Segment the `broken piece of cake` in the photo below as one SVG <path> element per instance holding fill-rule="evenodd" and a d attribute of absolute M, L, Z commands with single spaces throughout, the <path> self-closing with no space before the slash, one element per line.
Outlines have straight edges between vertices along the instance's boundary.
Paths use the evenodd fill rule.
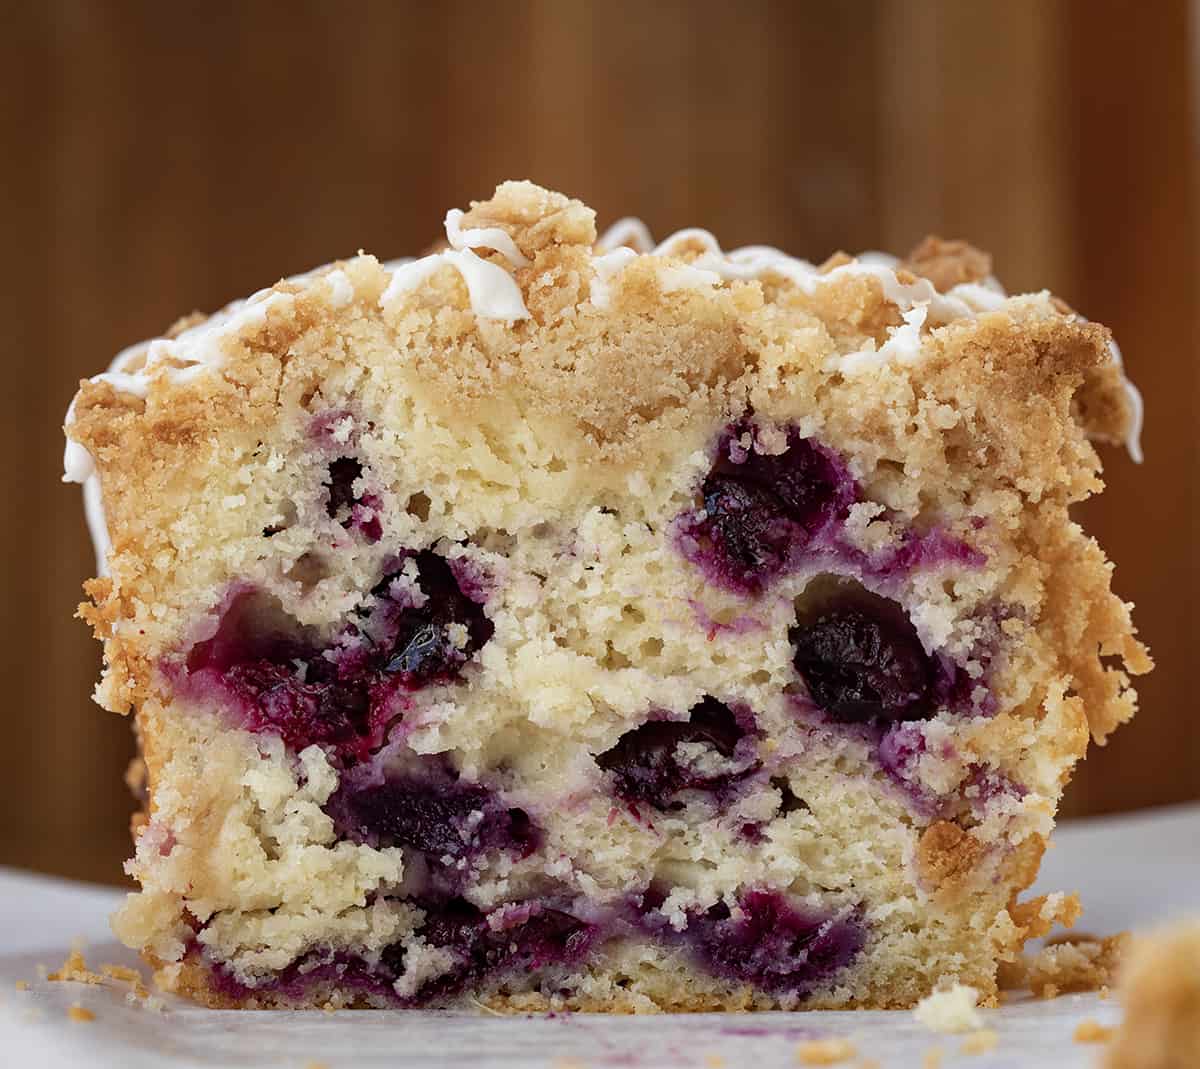
<path fill-rule="evenodd" d="M 82 611 L 105 646 L 100 704 L 135 716 L 145 805 L 129 870 L 141 886 L 114 919 L 117 934 L 154 964 L 160 985 L 213 1006 L 485 1007 L 622 1011 L 912 1006 L 936 987 L 959 982 L 994 1000 L 996 968 L 1046 925 L 1054 903 L 1016 903 L 1033 879 L 1073 764 L 1136 710 L 1129 678 L 1150 668 L 1100 548 L 1069 516 L 1070 505 L 1101 489 L 1094 439 L 1136 445 L 1141 410 L 1108 333 L 1045 293 L 1006 297 L 983 254 L 958 243 L 927 241 L 909 261 L 838 256 L 819 267 L 761 246 L 724 253 L 707 231 L 685 230 L 652 247 L 642 225 L 622 222 L 598 242 L 591 209 L 521 181 L 446 219 L 447 248 L 415 261 L 382 263 L 367 254 L 296 277 L 121 354 L 108 372 L 83 383 L 67 417 L 67 478 L 82 482 L 102 564 Z"/>
<path fill-rule="evenodd" d="M 1113 1036 L 1103 1064 L 1105 1069 L 1193 1069 L 1200 1061 L 1200 918 L 1181 919 L 1135 940 L 1129 959 L 1122 968 L 1121 998 L 1125 1017 Z"/>

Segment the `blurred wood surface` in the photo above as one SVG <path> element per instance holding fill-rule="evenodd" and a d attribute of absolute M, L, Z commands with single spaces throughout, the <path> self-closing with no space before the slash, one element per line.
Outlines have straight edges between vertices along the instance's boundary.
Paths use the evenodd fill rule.
<path fill-rule="evenodd" d="M 92 566 L 76 488 L 59 485 L 62 414 L 79 378 L 100 370 L 114 352 L 195 308 L 211 309 L 281 277 L 366 247 L 385 258 L 417 250 L 437 235 L 444 209 L 488 194 L 499 179 L 525 176 L 586 199 L 604 220 L 637 213 L 660 234 L 694 223 L 713 229 L 727 245 L 765 241 L 818 260 L 835 249 L 905 248 L 926 232 L 968 237 L 994 253 L 999 273 L 1012 289 L 1048 287 L 1115 330 L 1147 402 L 1146 465 L 1137 469 L 1118 451 L 1107 451 L 1109 493 L 1082 513 L 1117 562 L 1116 589 L 1133 601 L 1160 668 L 1142 684 L 1143 713 L 1080 770 L 1067 798 L 1070 813 L 1108 811 L 1200 797 L 1200 725 L 1194 692 L 1198 583 L 1196 106 L 1186 2 L 1117 2 L 723 3 L 248 3 L 4 3 L 0 6 L 0 149 L 3 153 L 2 361 L 8 378 L 3 482 L 11 518 L 3 526 L 4 668 L 9 690 L 0 767 L 0 862 L 95 878 L 118 878 L 130 805 L 119 775 L 132 750 L 127 724 L 89 703 L 99 652 L 71 611 Z"/>

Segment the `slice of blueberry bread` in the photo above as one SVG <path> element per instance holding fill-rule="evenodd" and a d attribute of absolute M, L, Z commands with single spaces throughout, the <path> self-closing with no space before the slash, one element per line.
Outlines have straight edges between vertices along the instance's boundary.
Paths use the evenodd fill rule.
<path fill-rule="evenodd" d="M 382 263 L 365 255 L 289 280 L 129 351 L 82 387 L 68 416 L 67 476 L 83 482 L 103 564 L 82 611 L 105 645 L 100 704 L 136 716 L 143 802 L 129 871 L 141 885 L 114 919 L 117 934 L 156 965 L 160 984 L 214 1006 L 485 1006 L 630 1011 L 911 1005 L 948 979 L 994 994 L 996 967 L 1070 904 L 1016 899 L 1034 878 L 1064 784 L 1083 752 L 1135 712 L 1130 676 L 1150 668 L 1100 549 L 1069 516 L 1069 506 L 1101 488 L 1093 439 L 1136 442 L 1139 407 L 1108 334 L 1045 293 L 1006 297 L 980 252 L 930 240 L 907 260 L 837 257 L 818 267 L 761 246 L 724 253 L 706 231 L 683 231 L 652 248 L 641 225 L 622 223 L 598 242 L 590 209 L 527 183 L 505 183 L 491 200 L 446 216 L 446 247 L 417 261 Z"/>

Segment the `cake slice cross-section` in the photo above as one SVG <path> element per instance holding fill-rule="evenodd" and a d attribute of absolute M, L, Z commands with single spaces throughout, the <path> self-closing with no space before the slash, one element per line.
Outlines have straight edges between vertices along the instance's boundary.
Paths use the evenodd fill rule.
<path fill-rule="evenodd" d="M 995 997 L 997 966 L 1071 907 L 1068 899 L 1017 900 L 1034 879 L 1063 788 L 1082 754 L 1135 712 L 1131 677 L 1150 668 L 1100 548 L 1071 518 L 1070 506 L 1101 489 L 1095 440 L 1135 444 L 1140 407 L 1107 331 L 1045 293 L 1007 296 L 976 249 L 931 239 L 903 261 L 872 254 L 814 265 L 763 246 L 724 252 L 709 232 L 688 229 L 653 246 L 644 227 L 623 221 L 598 240 L 591 209 L 526 182 L 446 217 L 446 247 L 412 262 L 358 256 L 288 280 L 122 353 L 109 371 L 83 383 L 67 417 L 67 477 L 83 483 L 101 559 L 82 612 L 105 646 L 99 704 L 133 716 L 140 748 L 131 874 L 140 885 L 114 919 L 116 933 L 153 963 L 160 985 L 215 1007 L 486 1007 L 618 1011 L 905 1007 L 952 981 Z"/>

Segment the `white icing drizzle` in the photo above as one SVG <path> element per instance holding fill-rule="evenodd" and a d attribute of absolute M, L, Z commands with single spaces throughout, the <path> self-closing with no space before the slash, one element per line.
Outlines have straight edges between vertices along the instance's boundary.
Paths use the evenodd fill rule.
<path fill-rule="evenodd" d="M 96 559 L 96 574 L 102 577 L 108 575 L 107 558 L 111 545 L 102 500 L 100 481 L 92 455 L 84 446 L 68 437 L 64 451 L 62 482 L 82 483 L 85 517 Z M 145 355 L 148 344 L 143 342 L 123 350 L 114 358 L 108 370 L 91 378 L 91 382 L 106 382 L 121 392 L 144 398 L 148 389 L 148 382 L 145 376 L 127 373 L 124 369 Z M 69 426 L 75 419 L 75 399 L 68 407 L 64 423 Z"/>
<path fill-rule="evenodd" d="M 640 253 L 647 253 L 653 250 L 655 244 L 650 230 L 642 220 L 635 217 L 624 217 L 613 223 L 596 242 L 596 249 L 602 253 L 606 253 L 622 247 L 629 247 Z"/>
<path fill-rule="evenodd" d="M 417 288 L 439 268 L 446 264 L 457 269 L 467 287 L 472 309 L 477 317 L 510 321 L 528 319 L 531 315 L 525 305 L 520 287 L 509 273 L 496 264 L 482 259 L 468 248 L 435 253 L 393 269 L 391 281 L 379 300 L 380 307 L 387 308 L 403 295 Z"/>
<path fill-rule="evenodd" d="M 1124 372 L 1123 357 L 1120 349 L 1115 341 L 1110 340 L 1109 347 L 1113 361 L 1122 372 L 1122 377 L 1131 411 L 1131 424 L 1125 440 L 1125 446 L 1132 460 L 1138 464 L 1144 463 L 1144 455 L 1141 443 L 1144 420 L 1144 400 L 1140 391 Z"/>
<path fill-rule="evenodd" d="M 108 556 L 112 546 L 103 505 L 100 480 L 94 472 L 82 485 L 82 493 L 84 504 L 85 520 L 93 546 L 96 564 L 96 576 L 105 577 L 109 574 Z"/>
<path fill-rule="evenodd" d="M 107 382 L 122 393 L 145 398 L 152 378 L 158 373 L 176 382 L 187 382 L 224 362 L 224 344 L 248 329 L 264 325 L 271 310 L 293 304 L 296 294 L 270 286 L 231 304 L 174 337 L 146 340 L 119 352 L 107 371 L 93 377 L 91 382 Z M 508 234 L 498 228 L 461 228 L 462 211 L 452 210 L 445 219 L 446 233 L 453 250 L 414 260 L 404 257 L 383 265 L 393 276 L 379 303 L 386 305 L 404 291 L 413 288 L 445 263 L 458 270 L 467 286 L 473 310 L 479 317 L 512 321 L 530 318 L 518 285 L 504 269 L 473 254 L 471 248 L 491 248 L 505 256 L 514 267 L 529 264 Z M 99 482 L 93 457 L 84 446 L 68 437 L 64 450 L 63 481 L 82 483 L 88 523 L 97 552 L 98 574 L 106 574 L 106 556 L 110 543 L 101 502 Z M 328 285 L 330 305 L 340 308 L 355 300 L 355 285 L 344 269 L 325 264 L 285 280 L 293 286 Z M 63 421 L 68 426 L 75 420 L 75 402 L 73 398 Z"/>
<path fill-rule="evenodd" d="M 610 280 L 639 255 L 633 248 L 619 246 L 609 251 L 593 257 L 592 264 L 595 273 L 590 284 L 590 301 L 597 308 L 603 309 L 609 306 L 611 298 Z"/>
<path fill-rule="evenodd" d="M 877 278 L 886 298 L 904 312 L 919 304 L 927 305 L 937 321 L 944 322 L 973 315 L 976 310 L 970 299 L 974 294 L 960 294 L 958 286 L 943 295 L 925 278 L 917 278 L 911 283 L 902 283 L 883 255 L 872 254 L 824 272 L 808 261 L 796 258 L 770 246 L 748 246 L 725 253 L 711 232 L 696 227 L 675 232 L 652 250 L 655 256 L 676 256 L 685 249 L 699 247 L 701 254 L 691 261 L 692 268 L 714 272 L 725 280 L 742 280 L 757 279 L 769 274 L 776 274 L 789 280 L 808 296 L 818 288 L 851 276 Z"/>
<path fill-rule="evenodd" d="M 248 328 L 266 323 L 269 310 L 293 302 L 295 294 L 266 287 L 244 300 L 234 302 L 172 338 L 157 338 L 137 343 L 119 352 L 106 371 L 90 378 L 92 383 L 106 382 L 120 393 L 145 399 L 152 379 L 158 373 L 176 382 L 186 382 L 223 363 L 224 343 Z M 111 543 L 103 507 L 100 482 L 93 457 L 83 445 L 68 437 L 64 450 L 62 481 L 82 484 L 86 520 L 96 554 L 98 576 L 108 575 L 107 558 Z M 333 307 L 343 307 L 356 297 L 353 283 L 343 269 L 328 270 L 327 264 L 286 280 L 293 285 L 328 283 Z M 74 422 L 76 399 L 71 400 L 63 422 L 67 427 Z"/>
<path fill-rule="evenodd" d="M 661 289 L 665 294 L 685 289 L 700 290 L 713 288 L 722 281 L 721 276 L 716 272 L 684 263 L 661 267 L 658 277 Z"/>
<path fill-rule="evenodd" d="M 699 228 L 681 229 L 656 246 L 647 226 L 638 218 L 626 217 L 611 225 L 596 243 L 589 300 L 597 309 L 610 306 L 613 280 L 641 254 L 675 258 L 686 246 L 699 247 L 700 254 L 689 262 L 663 265 L 658 272 L 663 292 L 711 288 L 724 281 L 756 279 L 772 273 L 787 279 L 807 294 L 847 276 L 877 278 L 886 298 L 900 309 L 904 323 L 891 329 L 884 345 L 841 357 L 835 369 L 852 375 L 891 360 L 910 365 L 919 357 L 921 331 L 931 317 L 937 323 L 1000 309 L 1008 298 L 995 278 L 956 285 L 942 295 L 924 277 L 905 284 L 895 275 L 899 260 L 883 252 L 865 252 L 855 260 L 824 273 L 814 265 L 769 246 L 748 246 L 725 252 L 710 232 Z M 135 344 L 119 352 L 107 370 L 90 381 L 108 383 L 118 392 L 144 398 L 156 373 L 183 383 L 224 362 L 224 344 L 249 328 L 265 324 L 270 310 L 295 302 L 295 294 L 272 286 L 231 304 L 172 338 L 158 338 Z M 505 269 L 471 251 L 483 247 L 500 253 L 514 269 L 531 264 L 507 232 L 497 227 L 462 228 L 463 211 L 454 208 L 445 215 L 445 230 L 451 249 L 418 259 L 398 258 L 382 265 L 392 276 L 378 303 L 386 308 L 446 265 L 457 270 L 465 283 L 475 316 L 511 322 L 531 318 L 519 285 Z M 68 437 L 63 457 L 63 481 L 82 483 L 86 517 L 96 552 L 98 575 L 107 575 L 107 555 L 111 547 L 94 460 L 86 448 Z M 354 285 L 344 269 L 324 265 L 285 280 L 294 285 L 328 284 L 330 304 L 342 308 L 356 297 Z M 1124 374 L 1120 350 L 1114 342 L 1109 345 L 1114 363 L 1120 368 L 1133 416 L 1125 447 L 1136 464 L 1144 460 L 1140 442 L 1145 409 L 1141 394 Z M 75 399 L 64 416 L 67 427 L 75 421 Z"/>
<path fill-rule="evenodd" d="M 942 294 L 923 276 L 905 284 L 895 273 L 901 262 L 890 254 L 874 251 L 863 252 L 851 262 L 823 272 L 815 265 L 769 246 L 748 246 L 725 252 L 711 232 L 698 228 L 681 229 L 656 245 L 644 222 L 630 216 L 615 223 L 597 240 L 590 291 L 591 304 L 600 309 L 611 305 L 613 280 L 640 254 L 673 258 L 688 250 L 700 252 L 684 265 L 670 264 L 658 268 L 662 292 L 711 286 L 722 280 L 750 280 L 774 273 L 790 281 L 805 294 L 849 276 L 877 278 L 886 299 L 897 306 L 905 322 L 889 330 L 889 338 L 877 349 L 873 347 L 832 360 L 828 369 L 854 375 L 892 360 L 911 365 L 919 358 L 921 330 L 928 325 L 944 324 L 960 318 L 972 318 L 1002 308 L 1009 298 L 994 275 L 977 282 L 959 283 Z M 1114 362 L 1122 371 L 1122 378 L 1133 417 L 1124 446 L 1136 464 L 1144 460 L 1140 441 L 1144 420 L 1144 403 L 1139 390 L 1124 373 L 1119 347 L 1110 345 Z"/>
<path fill-rule="evenodd" d="M 880 367 L 893 360 L 903 365 L 911 365 L 917 362 L 921 346 L 921 330 L 929 313 L 926 305 L 917 305 L 902 314 L 903 324 L 889 328 L 889 337 L 877 350 L 872 342 L 868 347 L 860 351 L 831 359 L 825 370 L 836 370 L 848 375 L 855 375 L 870 369 Z"/>
<path fill-rule="evenodd" d="M 448 242 L 454 250 L 485 248 L 501 253 L 514 268 L 527 267 L 531 262 L 518 248 L 510 235 L 499 227 L 461 229 L 461 220 L 465 213 L 459 209 L 451 209 L 446 214 L 444 225 Z"/>
<path fill-rule="evenodd" d="M 336 269 L 325 277 L 331 288 L 331 303 L 336 307 L 343 307 L 352 302 L 356 294 L 353 284 L 343 269 Z"/>

